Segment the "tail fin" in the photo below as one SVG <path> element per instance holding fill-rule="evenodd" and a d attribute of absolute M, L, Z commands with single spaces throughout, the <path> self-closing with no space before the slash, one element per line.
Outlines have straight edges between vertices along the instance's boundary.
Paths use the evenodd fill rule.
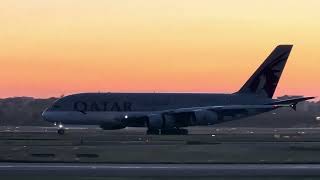
<path fill-rule="evenodd" d="M 255 94 L 259 96 L 264 97 L 272 98 L 284 68 L 292 48 L 292 45 L 278 45 L 273 51 L 267 58 L 264 62 L 255 72 L 250 78 L 237 93 Z"/>

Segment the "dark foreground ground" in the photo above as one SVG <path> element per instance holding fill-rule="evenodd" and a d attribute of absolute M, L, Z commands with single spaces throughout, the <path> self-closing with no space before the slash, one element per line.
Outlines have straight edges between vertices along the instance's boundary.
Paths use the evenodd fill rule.
<path fill-rule="evenodd" d="M 219 128 L 193 128 L 189 130 L 191 134 L 186 136 L 172 135 L 161 136 L 145 135 L 145 129 L 135 128 L 113 131 L 103 131 L 97 128 L 69 128 L 64 136 L 56 134 L 56 128 L 52 127 L 0 127 L 0 173 L 1 177 L 12 179 L 24 177 L 37 178 L 46 177 L 40 174 L 24 174 L 15 167 L 16 163 L 23 163 L 21 168 L 27 170 L 24 166 L 34 165 L 35 168 L 48 166 L 50 177 L 85 179 L 103 179 L 102 174 L 94 173 L 89 176 L 85 176 L 86 169 L 77 168 L 78 165 L 98 165 L 87 169 L 99 169 L 99 166 L 111 166 L 111 170 L 123 170 L 123 178 L 119 177 L 110 179 L 126 179 L 128 174 L 125 170 L 133 169 L 124 164 L 139 164 L 143 167 L 132 167 L 144 172 L 143 166 L 147 168 L 145 173 L 133 175 L 129 178 L 155 179 L 150 177 L 150 173 L 159 176 L 156 179 L 168 179 L 155 173 L 151 173 L 150 167 L 155 166 L 158 173 L 163 174 L 159 170 L 165 171 L 169 164 L 176 166 L 175 170 L 187 165 L 191 165 L 197 168 L 206 167 L 216 168 L 216 164 L 221 168 L 223 164 L 226 169 L 221 171 L 227 174 L 205 174 L 205 171 L 213 173 L 212 169 L 205 168 L 201 170 L 202 179 L 213 179 L 206 176 L 213 176 L 217 179 L 227 179 L 228 170 L 249 167 L 248 175 L 234 174 L 229 174 L 228 179 L 248 179 L 253 172 L 267 172 L 269 167 L 269 174 L 256 174 L 251 178 L 274 179 L 274 176 L 284 179 L 299 172 L 300 178 L 311 179 L 320 174 L 320 152 L 320 128 Z M 59 174 L 60 170 L 55 170 L 50 166 L 74 166 L 80 172 L 78 177 L 73 174 Z M 182 171 L 174 174 L 189 177 L 184 179 L 199 179 L 198 176 L 191 177 L 187 172 L 193 171 L 186 168 L 186 173 Z M 282 169 L 285 173 L 285 166 L 292 173 L 276 174 L 274 169 Z M 250 167 L 259 168 L 256 170 L 250 171 Z M 312 169 L 319 174 L 311 174 Z M 300 168 L 295 171 L 292 167 Z M 10 166 L 12 171 L 7 171 Z M 53 162 L 61 164 L 50 164 Z M 40 165 L 35 163 L 45 163 Z"/>

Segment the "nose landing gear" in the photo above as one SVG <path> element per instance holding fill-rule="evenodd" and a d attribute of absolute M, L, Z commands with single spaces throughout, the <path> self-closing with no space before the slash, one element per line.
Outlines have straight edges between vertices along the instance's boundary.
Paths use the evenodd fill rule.
<path fill-rule="evenodd" d="M 61 128 L 62 129 L 58 129 L 57 133 L 60 135 L 64 135 L 65 133 L 65 129 Z"/>
<path fill-rule="evenodd" d="M 63 125 L 61 124 L 63 123 L 59 123 L 57 133 L 60 135 L 64 135 L 65 133 L 65 129 Z M 56 126 L 56 123 L 55 124 Z"/>

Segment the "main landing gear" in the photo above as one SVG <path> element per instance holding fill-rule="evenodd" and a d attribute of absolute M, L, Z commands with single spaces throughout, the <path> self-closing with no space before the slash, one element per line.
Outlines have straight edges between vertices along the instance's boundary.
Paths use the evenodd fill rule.
<path fill-rule="evenodd" d="M 188 134 L 188 130 L 186 129 L 180 129 L 176 128 L 178 129 L 161 129 L 161 134 L 164 135 L 186 135 Z"/>
<path fill-rule="evenodd" d="M 160 134 L 160 130 L 158 129 L 148 129 L 146 133 L 148 134 L 146 135 L 159 135 Z"/>
<path fill-rule="evenodd" d="M 147 135 L 161 135 L 159 134 L 164 135 L 186 135 L 188 134 L 188 130 L 186 129 L 172 128 L 174 129 L 148 129 L 147 131 Z"/>

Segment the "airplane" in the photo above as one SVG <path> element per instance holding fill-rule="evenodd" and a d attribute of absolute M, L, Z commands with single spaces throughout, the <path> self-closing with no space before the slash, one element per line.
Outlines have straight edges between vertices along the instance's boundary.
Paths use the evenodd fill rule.
<path fill-rule="evenodd" d="M 288 107 L 296 110 L 297 103 L 315 98 L 316 97 L 301 97 L 282 100 L 272 99 L 282 73 L 292 48 L 292 45 L 278 45 L 261 65 L 237 92 L 230 94 L 196 93 L 83 93 L 70 95 L 60 98 L 42 113 L 43 118 L 47 121 L 55 123 L 59 123 L 58 133 L 62 135 L 65 131 L 64 124 L 85 125 L 98 125 L 104 130 L 109 130 L 122 129 L 128 127 L 147 127 L 146 133 L 155 135 L 174 134 L 179 134 L 183 135 L 188 134 L 188 130 L 183 128 L 190 126 L 207 126 L 228 121 L 239 119 L 267 112 L 280 108 L 284 108 Z"/>

